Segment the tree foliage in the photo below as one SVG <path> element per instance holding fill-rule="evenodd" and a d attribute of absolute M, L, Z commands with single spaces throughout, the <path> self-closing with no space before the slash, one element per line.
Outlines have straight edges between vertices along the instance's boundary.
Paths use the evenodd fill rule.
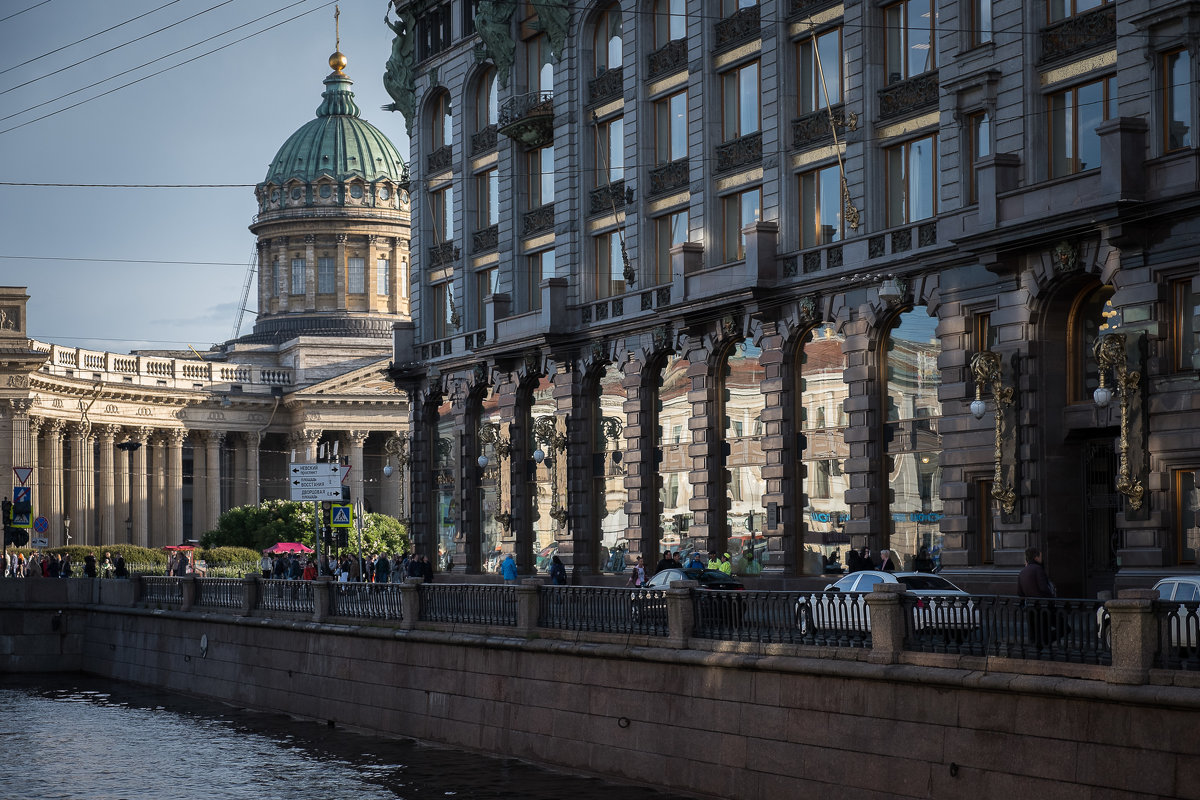
<path fill-rule="evenodd" d="M 230 509 L 221 514 L 215 529 L 204 534 L 200 542 L 204 548 L 233 547 L 249 548 L 259 554 L 263 550 L 279 542 L 302 542 L 312 547 L 314 539 L 314 521 L 312 504 L 282 500 L 267 500 L 256 506 L 243 506 Z"/>

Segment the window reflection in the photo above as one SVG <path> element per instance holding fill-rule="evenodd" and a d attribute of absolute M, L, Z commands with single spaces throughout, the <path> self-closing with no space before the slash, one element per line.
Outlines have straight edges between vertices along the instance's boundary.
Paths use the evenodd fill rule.
<path fill-rule="evenodd" d="M 805 550 L 807 554 L 804 572 L 820 572 L 821 566 L 817 558 L 829 558 L 844 563 L 845 550 L 849 543 L 844 527 L 849 518 L 849 508 L 845 500 L 845 492 L 849 488 L 843 465 L 849 453 L 845 440 L 847 420 L 842 406 L 849 392 L 843 377 L 847 364 L 843 351 L 844 337 L 829 323 L 810 331 L 797 354 L 796 415 L 807 446 L 802 455 L 807 474 L 802 490 L 807 500 L 803 515 Z"/>
<path fill-rule="evenodd" d="M 609 572 L 623 572 L 628 544 L 626 537 L 628 521 L 625 509 L 628 493 L 624 486 L 625 470 L 623 459 L 625 442 L 624 433 L 624 404 L 627 398 L 623 383 L 623 374 L 616 364 L 609 364 L 600 380 L 593 413 L 594 422 L 592 437 L 592 477 L 595 530 L 600 569 Z"/>
<path fill-rule="evenodd" d="M 422 554 L 434 561 L 435 570 L 443 570 L 447 557 L 457 564 L 465 564 L 465 555 L 459 548 L 461 541 L 458 536 L 458 509 L 455 500 L 457 489 L 455 477 L 456 433 L 457 428 L 450 401 L 445 401 L 438 407 L 437 436 L 433 443 L 434 451 L 432 455 L 434 504 L 436 510 L 435 527 L 438 557 L 435 561 L 429 553 Z"/>
<path fill-rule="evenodd" d="M 727 488 L 727 521 L 728 541 L 724 551 L 729 552 L 736 568 L 740 566 L 742 552 L 752 549 L 756 560 L 763 566 L 769 564 L 766 540 L 763 536 L 764 511 L 762 501 L 765 485 L 762 474 L 762 466 L 765 460 L 762 447 L 762 415 L 765 406 L 761 389 L 766 373 L 760 363 L 761 350 L 750 338 L 733 345 L 727 356 L 722 387 L 725 459 L 729 477 Z"/>
<path fill-rule="evenodd" d="M 691 384 L 686 374 L 690 363 L 685 357 L 670 357 L 661 372 L 656 408 L 657 412 L 655 446 L 661 454 L 661 462 L 658 466 L 660 515 L 661 548 L 684 549 L 704 549 L 705 542 L 692 539 L 689 535 L 691 516 L 689 505 L 693 493 L 689 477 L 691 462 L 687 454 L 691 439 L 686 430 L 693 411 L 687 397 Z M 659 548 L 657 543 L 644 541 L 643 547 L 650 553 Z"/>

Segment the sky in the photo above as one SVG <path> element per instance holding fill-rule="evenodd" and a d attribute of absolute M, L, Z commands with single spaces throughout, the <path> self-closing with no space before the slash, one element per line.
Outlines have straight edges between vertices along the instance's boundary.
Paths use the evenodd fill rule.
<path fill-rule="evenodd" d="M 142 348 L 203 349 L 233 337 L 246 276 L 254 260 L 255 238 L 247 229 L 257 211 L 253 189 L 284 140 L 316 115 L 335 44 L 334 1 L 325 0 L 0 0 L 0 285 L 28 287 L 28 333 L 34 340 L 120 353 Z M 385 0 L 340 0 L 340 43 L 362 117 L 381 129 L 407 158 L 408 144 L 402 116 L 379 108 L 390 101 L 381 83 L 393 33 L 384 25 Z M 192 186 L 233 185 L 226 188 L 78 188 L 103 184 Z M 252 329 L 257 293 L 252 287 L 240 331 Z"/>

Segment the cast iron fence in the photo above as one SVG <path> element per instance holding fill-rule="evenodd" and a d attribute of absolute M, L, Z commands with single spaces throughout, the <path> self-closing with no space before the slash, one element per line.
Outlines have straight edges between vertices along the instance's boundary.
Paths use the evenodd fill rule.
<path fill-rule="evenodd" d="M 309 614 L 314 613 L 314 589 L 311 581 L 298 580 L 266 579 L 261 582 L 256 608 L 260 610 Z"/>
<path fill-rule="evenodd" d="M 423 622 L 458 623 L 515 627 L 517 623 L 516 586 L 462 584 L 444 585 L 421 584 L 419 588 L 420 606 L 419 619 Z"/>
<path fill-rule="evenodd" d="M 1156 601 L 1154 605 L 1158 643 L 1154 657 L 1154 666 L 1169 669 L 1200 670 L 1200 602 Z"/>
<path fill-rule="evenodd" d="M 657 636 L 668 636 L 669 628 L 665 590 L 659 590 L 609 587 L 586 587 L 542 586 L 539 593 L 538 614 L 538 627 L 576 631 Z"/>
<path fill-rule="evenodd" d="M 141 602 L 152 605 L 181 605 L 183 601 L 183 588 L 181 579 L 162 576 L 142 576 L 141 581 Z"/>
<path fill-rule="evenodd" d="M 199 606 L 234 609 L 239 609 L 243 606 L 245 582 L 239 578 L 204 578 L 196 581 L 196 596 L 195 603 Z"/>
<path fill-rule="evenodd" d="M 349 582 L 351 583 L 331 583 L 330 599 L 331 605 L 330 613 L 335 616 L 375 619 L 402 620 L 401 584 Z"/>

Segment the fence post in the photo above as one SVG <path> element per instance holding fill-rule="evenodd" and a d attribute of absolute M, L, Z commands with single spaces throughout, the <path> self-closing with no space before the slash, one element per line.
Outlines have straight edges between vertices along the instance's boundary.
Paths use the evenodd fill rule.
<path fill-rule="evenodd" d="M 319 576 L 313 580 L 313 621 L 317 623 L 323 622 L 329 614 L 330 604 L 330 596 L 333 581 L 331 576 Z"/>
<path fill-rule="evenodd" d="M 131 607 L 136 607 L 142 600 L 145 594 L 146 585 L 142 575 L 136 573 L 130 575 L 129 579 L 133 587 Z"/>
<path fill-rule="evenodd" d="M 540 578 L 527 578 L 521 580 L 516 588 L 517 606 L 517 631 L 519 635 L 531 636 L 536 631 L 539 613 L 539 599 L 540 589 L 544 580 Z"/>
<path fill-rule="evenodd" d="M 885 664 L 896 663 L 900 652 L 902 652 L 905 633 L 905 625 L 901 597 L 905 591 L 904 586 L 898 583 L 881 583 L 875 585 L 872 592 L 864 596 L 870 618 L 870 630 L 872 642 L 872 650 L 867 659 L 872 663 Z"/>
<path fill-rule="evenodd" d="M 239 612 L 239 616 L 250 616 L 257 605 L 260 588 L 260 576 L 256 574 L 253 574 L 243 577 L 243 595 L 242 606 Z"/>
<path fill-rule="evenodd" d="M 400 628 L 404 630 L 414 630 L 419 617 L 420 607 L 419 588 L 423 580 L 419 578 L 408 578 L 400 585 L 401 597 L 401 621 Z"/>
<path fill-rule="evenodd" d="M 1109 614 L 1109 632 L 1112 655 L 1112 667 L 1108 672 L 1107 682 L 1117 684 L 1144 684 L 1148 681 L 1149 673 L 1157 646 L 1157 623 L 1154 612 L 1154 601 L 1158 599 L 1158 591 L 1153 589 L 1126 589 L 1119 592 L 1118 599 L 1106 602 L 1105 607 Z"/>
<path fill-rule="evenodd" d="M 666 596 L 668 623 L 668 637 L 665 643 L 667 647 L 678 649 L 686 649 L 693 634 L 695 622 L 694 607 L 692 601 L 692 590 L 699 587 L 699 582 L 690 580 L 671 581 Z"/>
<path fill-rule="evenodd" d="M 197 586 L 196 577 L 190 574 L 181 578 L 182 588 L 182 605 L 181 610 L 185 612 L 190 611 L 195 604 Z"/>

